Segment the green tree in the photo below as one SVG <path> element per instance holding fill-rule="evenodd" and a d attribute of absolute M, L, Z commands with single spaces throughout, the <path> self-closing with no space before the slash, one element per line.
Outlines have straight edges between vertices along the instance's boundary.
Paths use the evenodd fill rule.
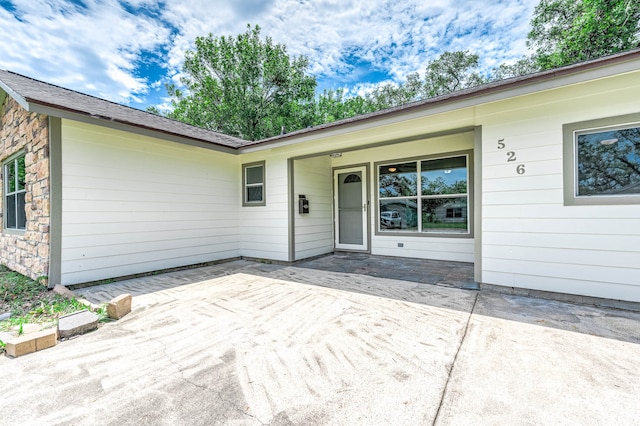
<path fill-rule="evenodd" d="M 580 195 L 616 194 L 635 193 L 640 192 L 640 127 L 630 128 L 582 135 L 578 136 L 578 183 Z"/>
<path fill-rule="evenodd" d="M 385 83 L 377 86 L 369 93 L 365 96 L 365 100 L 370 104 L 371 109 L 378 110 L 394 107 L 406 104 L 420 99 L 423 92 L 424 84 L 421 80 L 418 72 L 407 75 L 405 82 L 400 84 Z"/>
<path fill-rule="evenodd" d="M 422 195 L 430 195 L 453 194 L 463 194 L 467 192 L 467 184 L 465 180 L 461 180 L 447 183 L 441 176 L 434 179 L 430 179 L 423 177 L 422 184 Z"/>
<path fill-rule="evenodd" d="M 235 37 L 214 37 L 211 33 L 206 37 L 198 37 L 195 42 L 195 49 L 186 52 L 181 81 L 186 91 L 170 84 L 167 89 L 171 97 L 173 110 L 166 115 L 172 118 L 192 124 L 249 140 L 256 140 L 280 134 L 282 126 L 303 127 L 305 116 L 304 104 L 312 102 L 316 86 L 315 78 L 306 74 L 309 62 L 305 56 L 289 57 L 283 44 L 274 44 L 271 38 L 261 39 L 259 25 L 252 28 L 248 24 L 246 32 Z"/>
<path fill-rule="evenodd" d="M 492 80 L 501 80 L 514 77 L 522 76 L 540 71 L 541 69 L 535 56 L 531 55 L 532 56 L 524 56 L 512 64 L 502 64 L 492 70 Z"/>
<path fill-rule="evenodd" d="M 528 38 L 528 46 L 534 49 L 539 65 L 544 69 L 549 69 L 611 54 L 640 46 L 640 3 L 636 0 L 542 0 L 535 9 Z"/>
<path fill-rule="evenodd" d="M 465 51 L 456 51 L 454 52 L 445 52 L 427 65 L 425 76 L 423 91 L 423 96 L 428 98 L 445 94 L 471 87 L 487 82 L 487 79 L 474 70 L 478 66 L 479 56 Z"/>
<path fill-rule="evenodd" d="M 427 64 L 423 81 L 418 71 L 407 76 L 405 82 L 397 84 L 391 83 L 380 84 L 362 98 L 355 97 L 347 100 L 357 99 L 361 106 L 359 113 L 371 112 L 403 105 L 415 101 L 445 94 L 485 83 L 489 80 L 477 71 L 479 58 L 477 54 L 472 54 L 467 51 L 457 51 L 453 52 L 445 52 L 435 59 Z"/>
<path fill-rule="evenodd" d="M 315 103 L 315 125 L 331 122 L 352 117 L 373 111 L 371 107 L 363 97 L 357 95 L 351 96 L 346 96 L 343 89 L 326 90 L 319 94 Z"/>

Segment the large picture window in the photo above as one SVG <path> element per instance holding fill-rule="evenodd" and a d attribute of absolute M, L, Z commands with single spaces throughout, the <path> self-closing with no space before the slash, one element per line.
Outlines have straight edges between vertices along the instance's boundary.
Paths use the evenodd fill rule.
<path fill-rule="evenodd" d="M 565 204 L 623 204 L 640 203 L 640 120 L 640 113 L 628 116 L 616 117 L 573 124 L 564 126 L 565 182 Z M 635 118 L 633 122 L 626 121 Z"/>
<path fill-rule="evenodd" d="M 25 155 L 23 154 L 10 160 L 4 164 L 4 182 L 5 204 L 5 212 L 4 210 L 5 220 L 4 225 L 6 229 L 24 230 L 26 226 L 25 197 L 26 190 L 25 187 Z"/>
<path fill-rule="evenodd" d="M 263 206 L 266 204 L 265 199 L 265 162 L 260 162 L 243 165 L 243 206 Z"/>
<path fill-rule="evenodd" d="M 423 159 L 378 165 L 378 203 L 379 220 L 378 231 L 383 232 L 411 232 L 429 234 L 469 234 L 469 190 L 468 155 L 464 154 L 445 158 Z"/>

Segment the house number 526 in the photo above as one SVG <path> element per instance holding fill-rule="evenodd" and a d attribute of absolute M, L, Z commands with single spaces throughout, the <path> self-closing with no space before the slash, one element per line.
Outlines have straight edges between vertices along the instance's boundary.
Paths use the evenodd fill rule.
<path fill-rule="evenodd" d="M 507 162 L 513 162 L 517 161 L 516 152 L 514 151 L 509 151 L 506 153 L 507 157 Z M 525 174 L 525 165 L 523 164 L 518 164 L 516 167 L 516 174 L 521 175 Z M 503 138 L 498 140 L 497 149 L 502 150 L 506 148 L 506 145 Z"/>

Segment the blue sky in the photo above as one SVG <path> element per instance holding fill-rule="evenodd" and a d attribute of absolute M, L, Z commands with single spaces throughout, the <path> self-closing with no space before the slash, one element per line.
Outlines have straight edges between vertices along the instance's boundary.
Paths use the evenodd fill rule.
<path fill-rule="evenodd" d="M 526 38 L 533 10 L 538 0 L 229 0 L 0 0 L 0 26 L 3 32 L 3 41 L 0 45 L 0 68 L 141 109 L 151 105 L 164 105 L 168 103 L 164 84 L 179 81 L 184 52 L 192 47 L 196 37 L 203 35 L 235 35 L 245 31 L 248 24 L 261 26 L 263 35 L 268 35 L 276 42 L 285 44 L 291 55 L 306 55 L 310 60 L 309 73 L 317 77 L 319 91 L 326 88 L 344 88 L 353 93 L 361 93 L 381 82 L 400 82 L 411 72 L 424 72 L 425 64 L 445 51 L 468 50 L 481 56 L 481 69 L 487 71 L 503 62 L 511 62 L 527 53 Z"/>

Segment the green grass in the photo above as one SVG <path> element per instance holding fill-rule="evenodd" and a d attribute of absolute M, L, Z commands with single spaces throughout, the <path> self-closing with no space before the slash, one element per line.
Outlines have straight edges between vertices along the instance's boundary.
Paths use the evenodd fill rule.
<path fill-rule="evenodd" d="M 75 298 L 69 299 L 48 290 L 45 284 L 40 280 L 33 280 L 11 270 L 0 264 L 0 313 L 11 312 L 11 318 L 0 322 L 0 331 L 5 331 L 17 328 L 19 333 L 23 324 L 30 323 L 55 325 L 57 320 L 60 316 L 90 308 Z M 96 311 L 101 321 L 107 320 L 106 308 L 102 307 Z M 4 346 L 0 343 L 0 349 Z"/>

